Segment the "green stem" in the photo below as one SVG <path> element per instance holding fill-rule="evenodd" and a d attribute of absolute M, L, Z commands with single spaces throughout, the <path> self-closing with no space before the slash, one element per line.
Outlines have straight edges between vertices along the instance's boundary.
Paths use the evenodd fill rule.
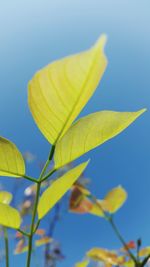
<path fill-rule="evenodd" d="M 31 234 L 27 233 L 24 231 L 20 229 L 18 229 L 16 230 L 25 236 L 29 237 L 30 235 Z"/>
<path fill-rule="evenodd" d="M 4 229 L 4 233 L 5 247 L 6 261 L 6 267 L 9 267 L 9 250 L 8 235 L 7 228 L 6 227 L 2 228 Z"/>
<path fill-rule="evenodd" d="M 56 172 L 56 169 L 51 170 L 47 175 L 46 175 L 42 178 L 42 182 L 46 180 L 55 172 Z"/>
<path fill-rule="evenodd" d="M 109 222 L 115 233 L 118 238 L 123 245 L 125 247 L 129 254 L 132 260 L 134 261 L 135 265 L 136 267 L 138 263 L 135 257 L 129 249 L 127 245 L 115 224 L 112 218 L 112 216 L 108 216 L 106 212 L 104 210 L 101 204 L 99 203 L 101 202 L 98 202 L 95 196 L 91 195 L 89 196 L 93 201 L 99 208 L 103 213 L 105 219 Z"/>
<path fill-rule="evenodd" d="M 111 216 L 109 219 L 110 220 L 108 220 L 113 229 L 116 234 L 116 235 L 120 241 L 126 249 L 128 251 L 130 258 L 134 261 L 135 265 L 137 265 L 137 261 L 135 257 L 129 249 L 121 234 L 120 233 L 113 220 Z"/>
<path fill-rule="evenodd" d="M 143 261 L 141 263 L 141 267 L 144 267 L 149 259 L 150 259 L 150 253 L 149 255 L 145 257 Z"/>
<path fill-rule="evenodd" d="M 56 147 L 52 146 L 51 151 L 50 151 L 48 159 L 45 164 L 42 170 L 38 180 L 37 181 L 37 188 L 36 193 L 34 206 L 33 211 L 32 220 L 31 224 L 30 233 L 28 241 L 28 251 L 27 262 L 26 267 L 30 267 L 31 260 L 32 248 L 33 238 L 35 230 L 35 225 L 34 227 L 35 221 L 37 210 L 39 197 L 40 193 L 40 189 L 42 181 L 42 179 L 48 167 L 51 160 L 52 160 L 55 148 Z"/>
<path fill-rule="evenodd" d="M 36 179 L 32 177 L 25 175 L 23 175 L 23 179 L 24 178 L 31 181 L 32 182 L 38 183 L 40 182 Z"/>
<path fill-rule="evenodd" d="M 39 226 L 40 222 L 40 220 L 38 220 L 34 228 L 33 234 L 34 232 L 35 234 Z"/>
<path fill-rule="evenodd" d="M 40 191 L 40 189 L 41 183 L 38 183 L 37 185 L 36 196 L 34 206 L 32 218 L 30 233 L 28 244 L 28 253 L 27 262 L 26 266 L 29 267 L 30 267 L 31 258 L 32 250 L 33 237 L 34 225 L 36 214 L 37 210 L 38 202 Z"/>

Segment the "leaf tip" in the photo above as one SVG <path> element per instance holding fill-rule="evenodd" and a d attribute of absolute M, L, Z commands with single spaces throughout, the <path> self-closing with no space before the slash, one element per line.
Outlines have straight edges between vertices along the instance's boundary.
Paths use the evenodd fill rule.
<path fill-rule="evenodd" d="M 94 46 L 104 51 L 105 46 L 107 42 L 107 38 L 108 39 L 106 34 L 102 34 L 98 39 L 95 44 Z"/>

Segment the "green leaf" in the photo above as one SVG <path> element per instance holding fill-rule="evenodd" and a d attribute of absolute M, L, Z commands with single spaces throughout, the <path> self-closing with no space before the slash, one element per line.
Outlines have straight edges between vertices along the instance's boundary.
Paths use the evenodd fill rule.
<path fill-rule="evenodd" d="M 55 144 L 60 137 L 62 137 L 69 128 L 72 123 L 86 104 L 94 92 L 100 81 L 107 65 L 107 61 L 103 51 L 104 45 L 106 41 L 106 37 L 103 35 L 96 43 L 93 47 L 86 51 L 56 61 L 50 64 L 36 73 L 32 80 L 29 83 L 28 99 L 30 110 L 35 121 L 44 136 L 51 144 Z"/>
<path fill-rule="evenodd" d="M 24 175 L 25 173 L 25 166 L 23 158 L 21 154 L 13 143 L 6 139 L 2 137 L 0 137 L 0 176 L 4 176 L 19 177 Z"/>
<path fill-rule="evenodd" d="M 10 204 L 11 201 L 13 197 L 11 193 L 6 191 L 0 191 L 0 203 L 9 204 Z"/>
<path fill-rule="evenodd" d="M 0 224 L 7 227 L 17 229 L 20 227 L 21 222 L 21 218 L 19 212 L 15 209 L 6 204 L 0 203 Z"/>
<path fill-rule="evenodd" d="M 89 115 L 80 119 L 72 125 L 65 135 L 57 142 L 55 150 L 54 158 L 55 164 L 55 168 L 59 168 L 72 161 L 94 148 L 100 145 L 122 132 L 126 128 L 137 118 L 146 110 L 144 109 L 134 112 L 125 112 L 103 111 L 97 112 Z"/>
<path fill-rule="evenodd" d="M 52 183 L 52 185 L 46 189 L 44 193 L 42 195 L 39 201 L 38 208 L 38 215 L 39 219 L 42 219 L 48 212 L 60 199 L 71 187 L 73 184 L 79 177 L 82 173 L 86 167 L 89 161 L 87 161 L 70 170 L 62 176 Z"/>

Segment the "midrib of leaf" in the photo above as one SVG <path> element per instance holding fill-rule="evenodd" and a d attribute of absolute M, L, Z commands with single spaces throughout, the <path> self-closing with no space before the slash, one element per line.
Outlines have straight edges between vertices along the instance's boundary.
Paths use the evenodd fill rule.
<path fill-rule="evenodd" d="M 1 171 L 7 174 L 10 174 L 22 177 L 24 174 L 22 173 L 23 174 L 19 173 L 18 173 L 11 171 L 8 170 L 8 171 L 4 169 L 0 168 L 0 172 Z"/>
<path fill-rule="evenodd" d="M 133 118 L 132 119 L 130 123 L 128 121 L 124 121 L 124 123 L 118 127 L 117 131 L 117 133 L 114 129 L 113 132 L 112 136 L 109 139 L 105 138 L 104 139 L 102 143 L 100 143 L 100 145 L 104 144 L 107 140 L 114 138 L 116 136 L 121 133 L 121 129 L 123 128 L 125 130 L 128 126 L 129 128 L 130 124 L 134 122 L 140 115 L 146 111 L 146 109 L 142 109 L 140 113 Z M 59 164 L 60 166 L 61 164 L 61 168 L 62 167 L 70 162 L 69 159 L 65 162 L 67 163 Z M 82 155 L 83 155 L 83 153 L 79 153 L 78 156 L 71 160 L 71 162 Z M 99 144 L 99 142 L 97 141 L 94 147 L 91 149 L 90 150 L 92 150 L 98 146 Z M 62 150 L 61 147 L 62 143 L 60 141 L 60 151 Z M 61 158 L 60 162 L 62 162 L 62 156 L 61 154 Z M 85 150 L 84 151 L 84 153 L 87 153 L 89 150 L 88 148 L 88 151 L 85 152 Z M 85 145 L 84 143 L 84 150 L 85 149 L 86 143 Z M 79 121 L 75 122 L 75 124 L 79 123 L 77 122 Z M 95 126 L 94 124 L 94 126 L 93 129 Z M 87 140 L 87 137 L 86 138 Z"/>
<path fill-rule="evenodd" d="M 97 53 L 96 54 L 90 68 L 89 69 L 87 77 L 84 82 L 80 90 L 81 90 L 81 92 L 78 96 L 68 116 L 66 119 L 66 120 L 56 139 L 54 143 L 55 146 L 60 137 L 63 133 L 66 126 L 73 113 L 76 106 L 82 95 L 83 93 L 84 95 L 85 88 L 88 81 L 88 79 L 92 70 L 93 70 L 93 67 L 95 64 Z"/>

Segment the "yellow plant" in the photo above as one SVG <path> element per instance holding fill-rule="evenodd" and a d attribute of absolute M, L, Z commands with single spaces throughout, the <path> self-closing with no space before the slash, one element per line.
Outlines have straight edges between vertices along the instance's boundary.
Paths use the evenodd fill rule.
<path fill-rule="evenodd" d="M 32 216 L 30 231 L 26 232 L 21 229 L 21 218 L 19 212 L 9 205 L 10 194 L 8 197 L 4 194 L 5 203 L 0 201 L 0 224 L 6 227 L 10 227 L 16 229 L 21 233 L 28 238 L 28 246 L 22 249 L 28 252 L 27 258 L 26 267 L 30 267 L 32 249 L 33 237 L 37 230 L 41 220 L 70 188 L 80 176 L 89 162 L 85 162 L 70 170 L 56 180 L 51 185 L 41 196 L 40 191 L 43 182 L 45 181 L 63 166 L 67 164 L 119 134 L 138 118 L 146 110 L 143 109 L 133 112 L 99 111 L 79 119 L 75 121 L 79 114 L 93 94 L 102 78 L 107 65 L 107 60 L 104 52 L 104 48 L 106 41 L 106 36 L 102 35 L 96 43 L 89 49 L 80 53 L 66 57 L 51 63 L 36 73 L 29 83 L 28 90 L 28 102 L 31 113 L 40 131 L 52 146 L 48 158 L 38 179 L 27 175 L 25 172 L 25 164 L 22 155 L 14 144 L 0 136 L 0 175 L 27 179 L 36 184 L 36 196 Z M 93 203 L 93 210 L 88 211 L 98 215 L 97 206 L 106 217 L 106 212 L 113 213 L 122 205 L 126 198 L 126 194 L 121 187 L 119 187 L 107 195 L 103 201 L 96 200 L 92 199 Z M 6 261 L 8 267 L 9 263 L 8 256 L 8 244 L 7 236 L 5 233 L 5 239 L 7 246 L 7 253 Z M 49 164 L 54 157 L 54 168 L 50 171 L 48 171 Z M 87 266 L 88 262 L 87 260 L 76 266 Z M 35 219 L 38 214 L 38 220 Z M 3 199 L 1 194 L 0 199 Z"/>

